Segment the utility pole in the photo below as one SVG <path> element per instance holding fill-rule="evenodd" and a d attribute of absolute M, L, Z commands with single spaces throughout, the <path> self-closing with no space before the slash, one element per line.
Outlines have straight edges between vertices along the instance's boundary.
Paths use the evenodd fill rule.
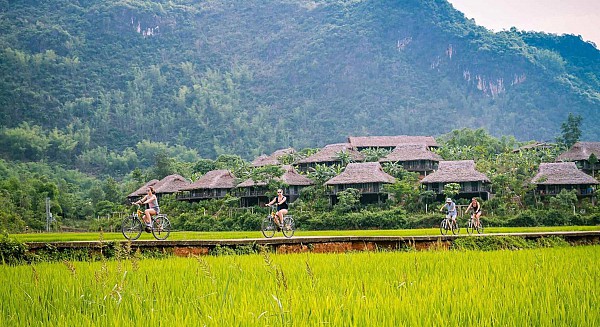
<path fill-rule="evenodd" d="M 50 232 L 52 220 L 52 214 L 50 211 L 50 198 L 48 197 L 46 197 L 46 231 L 49 232 Z"/>

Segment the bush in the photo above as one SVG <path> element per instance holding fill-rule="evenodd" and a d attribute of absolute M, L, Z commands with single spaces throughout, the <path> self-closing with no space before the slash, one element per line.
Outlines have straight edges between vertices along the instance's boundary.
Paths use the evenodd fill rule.
<path fill-rule="evenodd" d="M 27 246 L 23 243 L 9 237 L 9 236 L 5 231 L 0 237 L 0 257 L 3 264 L 8 264 L 12 265 L 22 263 L 26 261 Z"/>

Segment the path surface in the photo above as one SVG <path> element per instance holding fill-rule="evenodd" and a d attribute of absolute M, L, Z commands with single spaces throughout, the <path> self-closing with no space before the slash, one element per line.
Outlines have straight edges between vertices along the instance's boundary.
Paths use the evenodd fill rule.
<path fill-rule="evenodd" d="M 432 248 L 442 248 L 450 246 L 452 241 L 458 238 L 503 236 L 520 237 L 527 239 L 536 239 L 545 237 L 558 236 L 573 244 L 600 244 L 600 231 L 560 231 L 554 232 L 500 233 L 465 235 L 390 236 L 305 236 L 289 238 L 279 237 L 269 238 L 220 239 L 202 240 L 167 240 L 163 241 L 151 240 L 145 240 L 133 241 L 129 246 L 134 250 L 139 249 L 143 251 L 167 251 L 179 256 L 198 255 L 207 254 L 216 247 L 236 248 L 259 245 L 270 248 L 279 253 L 317 252 L 315 253 L 357 251 L 387 249 L 392 250 L 410 247 L 420 250 Z M 52 248 L 61 251 L 71 249 L 80 249 L 87 248 L 91 250 L 103 248 L 118 243 L 125 246 L 129 241 L 70 241 L 68 242 L 27 242 L 28 250 L 34 252 L 40 250 Z"/>

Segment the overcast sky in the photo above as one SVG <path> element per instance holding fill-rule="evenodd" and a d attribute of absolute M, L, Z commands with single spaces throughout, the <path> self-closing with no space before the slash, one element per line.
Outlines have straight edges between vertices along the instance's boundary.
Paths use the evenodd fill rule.
<path fill-rule="evenodd" d="M 473 18 L 477 24 L 495 31 L 500 31 L 514 26 L 520 30 L 545 32 L 559 34 L 570 34 L 581 35 L 584 40 L 594 42 L 597 48 L 600 48 L 600 0 L 448 0 L 455 8 L 464 13 L 467 18 Z"/>

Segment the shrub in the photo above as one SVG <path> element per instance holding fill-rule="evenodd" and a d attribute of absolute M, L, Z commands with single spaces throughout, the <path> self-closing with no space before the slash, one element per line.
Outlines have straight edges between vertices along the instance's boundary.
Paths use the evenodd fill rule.
<path fill-rule="evenodd" d="M 8 264 L 12 265 L 21 263 L 26 261 L 27 246 L 23 243 L 9 237 L 9 236 L 5 231 L 0 237 L 0 256 L 3 264 Z"/>

